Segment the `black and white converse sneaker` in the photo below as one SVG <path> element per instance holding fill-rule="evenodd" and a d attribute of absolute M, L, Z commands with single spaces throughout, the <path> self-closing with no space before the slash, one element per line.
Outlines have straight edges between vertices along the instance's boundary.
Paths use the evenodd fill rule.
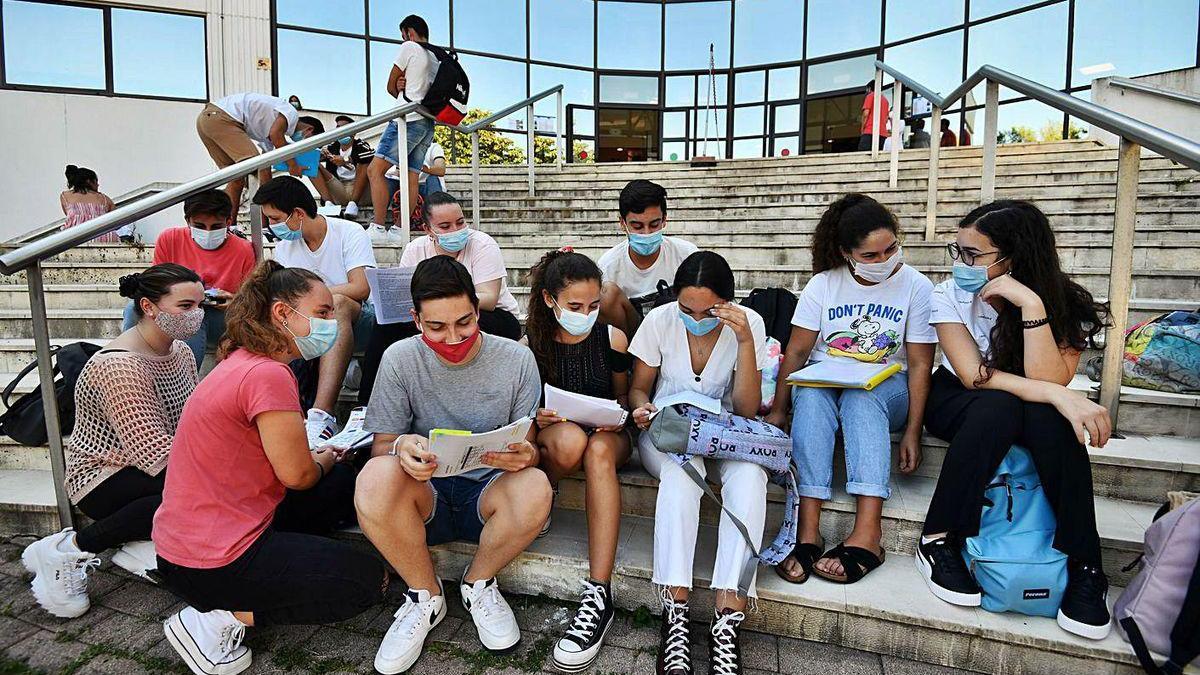
<path fill-rule="evenodd" d="M 690 638 L 688 622 L 688 604 L 678 603 L 666 598 L 664 605 L 655 675 L 691 675 L 693 671 L 690 652 Z"/>
<path fill-rule="evenodd" d="M 930 590 L 935 596 L 949 603 L 964 606 L 979 606 L 981 602 L 981 591 L 976 581 L 970 573 L 962 556 L 960 543 L 953 536 L 946 536 L 927 543 L 919 538 L 915 556 L 916 566 Z"/>
<path fill-rule="evenodd" d="M 1070 561 L 1068 571 L 1068 582 L 1056 620 L 1062 629 L 1088 639 L 1099 640 L 1104 638 L 1110 633 L 1111 619 L 1107 603 L 1108 580 L 1100 567 Z"/>
<path fill-rule="evenodd" d="M 579 672 L 589 667 L 598 657 L 608 630 L 612 623 L 615 614 L 609 585 L 586 578 L 580 605 L 566 634 L 555 646 L 552 658 L 555 667 L 564 672 Z"/>
<path fill-rule="evenodd" d="M 740 652 L 739 631 L 740 625 L 745 618 L 745 613 L 727 608 L 716 613 L 710 628 L 710 675 L 740 675 L 742 671 L 742 661 Z"/>

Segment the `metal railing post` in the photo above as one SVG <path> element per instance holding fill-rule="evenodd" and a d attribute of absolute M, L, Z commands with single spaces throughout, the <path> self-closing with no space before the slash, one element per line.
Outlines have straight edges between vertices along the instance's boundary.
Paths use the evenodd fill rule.
<path fill-rule="evenodd" d="M 879 133 L 880 111 L 880 102 L 882 98 L 882 70 L 876 67 L 874 81 L 874 103 L 872 110 L 871 146 L 870 150 L 872 159 L 878 157 Z"/>
<path fill-rule="evenodd" d="M 896 188 L 898 184 L 899 152 L 903 141 L 900 124 L 903 89 L 902 84 L 899 80 L 895 80 L 893 86 L 893 100 L 894 104 L 891 109 L 891 117 L 892 123 L 889 137 L 891 141 L 890 163 L 889 170 L 889 187 Z"/>
<path fill-rule="evenodd" d="M 998 117 L 998 98 L 999 82 L 989 78 L 986 83 L 984 139 L 981 181 L 981 205 L 994 201 L 995 195 L 995 185 Z"/>
<path fill-rule="evenodd" d="M 70 502 L 65 489 L 65 458 L 53 369 L 41 261 L 35 262 L 25 270 L 30 301 L 32 330 L 35 346 L 43 408 L 48 440 L 48 449 L 57 511 L 61 528 L 71 527 L 73 521 Z"/>
<path fill-rule="evenodd" d="M 1117 424 L 1129 303 L 1132 292 L 1133 249 L 1141 147 L 1123 136 L 1119 143 L 1117 178 L 1108 297 L 1111 325 L 1106 332 L 1100 394 L 1100 403 L 1107 408 L 1115 429 Z"/>
<path fill-rule="evenodd" d="M 402 178 L 400 186 L 400 214 L 393 226 L 399 228 L 401 232 L 407 233 L 411 226 L 410 222 L 413 204 L 411 203 L 410 186 L 413 179 L 408 167 L 408 157 L 409 151 L 407 137 L 407 115 L 402 115 L 395 120 L 397 127 L 397 155 L 398 165 Z"/>
<path fill-rule="evenodd" d="M 535 147 L 535 132 L 533 126 L 534 115 L 533 114 L 533 106 L 531 103 L 526 109 L 527 145 L 528 188 L 528 196 L 533 197 L 535 193 L 535 165 L 536 163 L 534 151 Z"/>
<path fill-rule="evenodd" d="M 938 192 L 939 182 L 940 128 L 942 113 L 940 106 L 933 106 L 932 110 L 930 138 L 926 215 L 925 241 L 933 241 L 936 237 Z"/>
<path fill-rule="evenodd" d="M 556 150 L 556 168 L 561 171 L 565 154 L 569 151 L 563 137 L 563 97 L 561 89 L 556 95 L 556 108 L 557 112 L 555 144 Z"/>
<path fill-rule="evenodd" d="M 480 169 L 479 146 L 479 134 L 477 130 L 471 134 L 472 204 L 472 220 L 476 228 L 481 227 L 482 220 L 480 210 Z"/>
<path fill-rule="evenodd" d="M 251 241 L 256 261 L 260 262 L 265 258 L 262 213 L 261 206 L 253 202 L 253 197 L 259 187 L 258 174 L 254 172 L 247 176 L 247 187 L 250 198 L 248 213 Z"/>

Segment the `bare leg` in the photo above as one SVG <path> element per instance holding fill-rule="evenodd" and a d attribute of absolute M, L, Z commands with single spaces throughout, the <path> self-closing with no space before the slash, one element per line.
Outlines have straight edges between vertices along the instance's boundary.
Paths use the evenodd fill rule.
<path fill-rule="evenodd" d="M 801 497 L 800 504 L 800 512 L 797 536 L 797 543 L 821 544 L 822 539 L 819 527 L 823 500 L 807 497 Z M 797 577 L 804 574 L 803 568 L 798 560 L 794 556 L 789 556 L 780 564 L 788 574 Z"/>
<path fill-rule="evenodd" d="M 730 609 L 734 611 L 744 611 L 748 604 L 748 597 L 739 595 L 736 591 L 726 590 L 716 590 L 715 606 L 718 611 L 726 609 Z"/>
<path fill-rule="evenodd" d="M 355 180 L 352 189 L 350 200 L 360 205 L 363 205 L 362 200 L 370 185 L 369 175 L 365 167 L 360 166 L 356 172 Z"/>
<path fill-rule="evenodd" d="M 409 197 L 409 208 L 412 209 L 416 206 L 419 195 L 419 182 L 420 172 L 414 172 L 410 170 L 407 174 L 408 175 Z M 409 213 L 404 216 L 408 217 Z"/>
<path fill-rule="evenodd" d="M 426 542 L 424 522 L 433 511 L 433 493 L 429 484 L 412 479 L 403 469 L 397 456 L 381 456 L 369 460 L 358 477 L 354 499 L 360 526 L 370 541 L 396 571 L 410 588 L 429 591 L 433 595 L 439 595 L 441 591 Z"/>
<path fill-rule="evenodd" d="M 246 185 L 245 177 L 232 180 L 226 185 L 226 191 L 231 201 L 233 212 L 232 217 L 236 220 L 237 214 L 239 207 L 242 193 Z"/>
<path fill-rule="evenodd" d="M 844 542 L 846 546 L 852 546 L 862 548 L 879 555 L 882 549 L 880 545 L 881 535 L 881 523 L 883 499 L 879 497 L 856 495 L 857 508 L 854 527 L 851 533 Z M 824 572 L 837 576 L 845 573 L 842 563 L 835 559 L 824 559 L 818 562 L 817 567 Z"/>
<path fill-rule="evenodd" d="M 318 167 L 318 172 L 316 176 L 309 177 L 320 197 L 327 202 L 335 202 L 326 181 L 332 179 L 332 177 L 327 170 L 322 167 Z"/>
<path fill-rule="evenodd" d="M 614 565 L 620 525 L 621 509 L 620 486 L 616 472 L 630 457 L 631 449 L 628 434 L 604 431 L 596 433 L 589 439 L 583 461 L 586 476 L 585 511 L 588 527 L 589 549 L 589 572 L 593 580 L 609 583 Z"/>
<path fill-rule="evenodd" d="M 619 327 L 631 341 L 640 324 L 641 320 L 636 310 L 620 287 L 612 282 L 605 282 L 602 287 L 602 293 L 600 315 L 604 323 Z"/>
<path fill-rule="evenodd" d="M 254 616 L 252 612 L 244 612 L 238 611 L 236 612 L 231 612 L 236 620 L 249 628 L 254 626 Z"/>
<path fill-rule="evenodd" d="M 583 463 L 583 456 L 589 440 L 584 431 L 577 425 L 568 421 L 555 423 L 538 432 L 537 441 L 542 450 L 540 466 L 547 476 L 552 486 L 556 486 L 562 478 L 577 471 Z"/>
<path fill-rule="evenodd" d="M 361 311 L 361 306 L 358 302 L 340 294 L 334 294 L 334 311 L 338 326 L 338 334 L 333 346 L 327 353 L 320 358 L 317 389 L 313 406 L 332 415 L 335 408 L 337 400 L 354 347 L 354 324 Z"/>
<path fill-rule="evenodd" d="M 485 521 L 476 555 L 463 580 L 469 583 L 494 577 L 496 573 L 523 551 L 536 538 L 550 511 L 552 491 L 544 473 L 537 468 L 531 467 L 515 472 L 506 473 L 495 480 L 482 495 L 479 510 Z"/>
<path fill-rule="evenodd" d="M 372 202 L 374 206 L 373 223 L 381 226 L 384 225 L 389 202 L 388 187 L 385 174 L 393 165 L 388 161 L 380 157 L 375 157 L 367 167 Z"/>

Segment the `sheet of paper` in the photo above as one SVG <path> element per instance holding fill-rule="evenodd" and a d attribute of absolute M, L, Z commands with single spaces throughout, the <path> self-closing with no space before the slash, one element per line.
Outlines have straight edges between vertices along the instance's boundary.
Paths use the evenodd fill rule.
<path fill-rule="evenodd" d="M 891 364 L 869 364 L 843 358 L 830 358 L 813 363 L 789 375 L 787 382 L 804 382 L 825 384 L 846 387 L 861 387 L 873 378 L 891 367 Z"/>
<path fill-rule="evenodd" d="M 616 401 L 583 395 L 564 390 L 545 384 L 545 407 L 556 412 L 558 416 L 572 422 L 593 427 L 613 427 L 623 425 L 629 415 Z"/>
<path fill-rule="evenodd" d="M 370 300 L 375 308 L 376 324 L 388 324 L 413 321 L 411 313 L 413 306 L 411 291 L 411 280 L 415 267 L 395 267 L 391 268 L 367 268 L 365 272 L 370 288 Z"/>
<path fill-rule="evenodd" d="M 439 429 L 431 432 L 429 451 L 437 457 L 438 465 L 433 477 L 448 477 L 485 467 L 482 461 L 483 455 L 488 452 L 509 452 L 507 445 L 525 440 L 533 421 L 530 417 L 525 417 L 509 425 L 493 431 L 475 434 L 438 433 Z"/>
<path fill-rule="evenodd" d="M 697 407 L 714 414 L 720 414 L 722 410 L 720 400 L 712 398 L 691 390 L 684 390 L 671 395 L 661 397 L 652 402 L 660 410 L 675 404 L 687 404 Z M 657 413 L 651 415 L 652 419 Z"/>

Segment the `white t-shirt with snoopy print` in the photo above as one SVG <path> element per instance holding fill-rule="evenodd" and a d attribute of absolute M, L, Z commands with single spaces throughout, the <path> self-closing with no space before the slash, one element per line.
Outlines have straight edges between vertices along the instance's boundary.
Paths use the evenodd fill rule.
<path fill-rule="evenodd" d="M 930 323 L 933 283 L 920 272 L 908 265 L 903 265 L 900 270 L 882 283 L 868 286 L 859 283 L 845 266 L 819 273 L 808 282 L 802 292 L 791 322 L 795 326 L 818 332 L 818 336 L 809 361 L 818 361 L 833 358 L 849 358 L 868 363 L 899 363 L 903 371 L 907 371 L 906 343 L 935 344 L 938 336 Z"/>

